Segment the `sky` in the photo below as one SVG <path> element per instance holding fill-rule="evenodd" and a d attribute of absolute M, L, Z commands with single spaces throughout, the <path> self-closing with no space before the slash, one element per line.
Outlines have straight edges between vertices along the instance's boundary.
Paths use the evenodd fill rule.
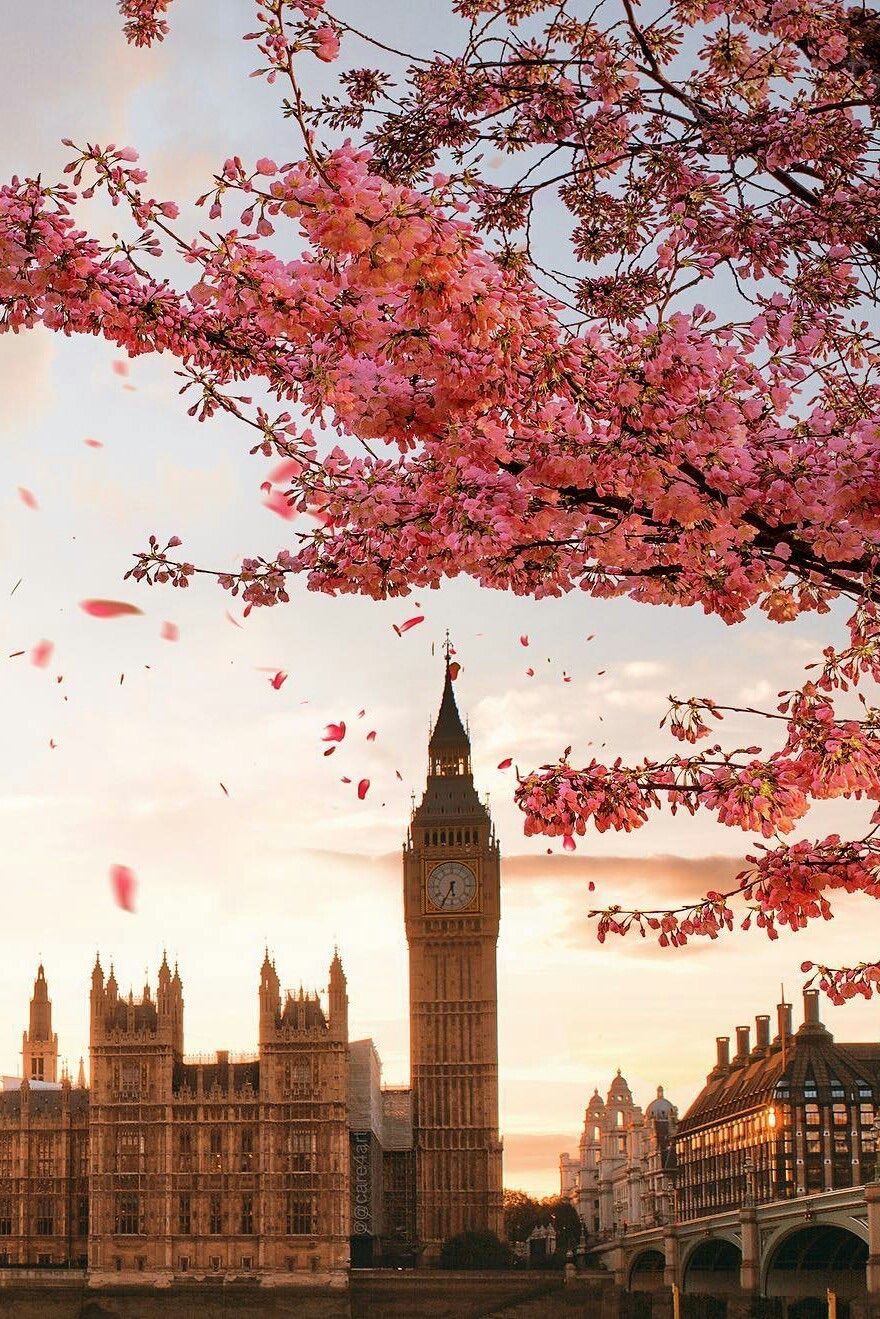
<path fill-rule="evenodd" d="M 88 1049 L 88 984 L 96 953 L 137 993 L 168 950 L 183 975 L 187 1053 L 256 1048 L 258 969 L 268 943 L 284 986 L 323 988 L 335 943 L 348 973 L 351 1038 L 374 1038 L 388 1084 L 408 1081 L 407 966 L 399 857 L 412 802 L 424 790 L 429 726 L 441 698 L 443 638 L 448 627 L 462 666 L 456 696 L 471 728 L 476 786 L 488 796 L 502 847 L 502 925 L 498 949 L 501 1112 L 506 1184 L 544 1195 L 558 1190 L 558 1153 L 576 1148 L 587 1099 L 621 1068 L 643 1107 L 660 1083 L 683 1112 L 714 1062 L 714 1037 L 773 1009 L 782 982 L 797 1006 L 804 957 L 836 963 L 872 956 L 870 899 L 845 898 L 833 923 L 770 943 L 759 932 L 672 952 L 628 939 L 599 946 L 586 912 L 596 901 L 657 906 L 695 896 L 730 879 L 751 838 L 705 818 L 657 817 L 635 834 L 581 838 L 574 856 L 523 835 L 508 755 L 522 771 L 554 759 L 571 743 L 573 757 L 667 754 L 677 746 L 658 726 L 670 692 L 754 705 L 803 680 L 803 666 L 842 635 L 840 614 L 785 627 L 755 617 L 733 630 L 700 614 L 573 596 L 538 603 L 482 590 L 462 579 L 402 602 L 323 598 L 295 588 L 291 605 L 241 618 L 241 608 L 207 579 L 182 592 L 120 580 L 149 535 L 181 535 L 195 563 L 226 569 L 247 553 L 276 553 L 289 528 L 260 503 L 266 461 L 248 456 L 249 437 L 224 418 L 201 425 L 185 417 L 171 361 L 142 357 L 116 375 L 117 349 L 98 340 L 58 340 L 41 331 L 0 337 L 0 893 L 0 1072 L 16 1072 L 37 961 L 44 960 L 62 1054 L 74 1069 Z M 7 7 L 0 61 L 0 174 L 58 174 L 68 154 L 59 139 L 135 145 L 151 177 L 151 195 L 190 204 L 226 156 L 294 158 L 296 147 L 272 89 L 248 77 L 255 51 L 238 39 L 254 22 L 249 0 L 177 0 L 169 39 L 151 52 L 126 48 L 111 0 L 59 10 L 53 0 Z M 445 5 L 397 0 L 381 6 L 381 22 L 399 45 L 423 50 L 453 41 Z M 876 1039 L 878 1011 L 862 1003 L 823 1013 L 841 1039 Z M 861 827 L 861 812 L 828 804 L 811 812 L 804 833 Z M 135 913 L 114 906 L 108 876 L 112 864 L 128 864 L 139 878 Z M 143 615 L 102 622 L 85 616 L 77 602 L 90 597 L 126 598 Z M 8 656 L 46 639 L 55 646 L 47 668 Z M 324 725 L 344 718 L 350 729 L 344 745 L 325 758 Z M 726 729 L 735 746 L 756 740 L 745 722 Z M 331 87 L 333 69 L 310 67 L 311 86 Z M 426 621 L 398 638 L 392 627 L 418 612 Z M 340 778 L 371 778 L 364 802 Z M 177 643 L 161 639 L 164 621 L 180 627 Z M 277 692 L 267 680 L 277 668 L 290 675 Z M 34 492 L 37 510 L 21 502 L 19 486 Z"/>

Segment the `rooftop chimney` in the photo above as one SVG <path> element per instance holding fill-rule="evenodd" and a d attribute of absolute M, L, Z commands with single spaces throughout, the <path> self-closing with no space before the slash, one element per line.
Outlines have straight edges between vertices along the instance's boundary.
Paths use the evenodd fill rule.
<path fill-rule="evenodd" d="M 737 1048 L 734 1061 L 743 1065 L 748 1061 L 750 1050 L 750 1029 L 748 1025 L 736 1027 L 736 1034 Z"/>
<path fill-rule="evenodd" d="M 792 1005 L 787 1003 L 781 1002 L 777 1006 L 778 1041 L 780 1045 L 791 1038 L 792 1032 Z"/>
<path fill-rule="evenodd" d="M 768 1051 L 770 1043 L 770 1017 L 766 1013 L 755 1017 L 756 1027 L 756 1043 L 754 1053 L 759 1057 L 764 1055 Z"/>
<path fill-rule="evenodd" d="M 804 1024 L 811 1025 L 820 1024 L 819 1005 L 819 991 L 815 989 L 806 989 L 803 993 L 804 1019 Z"/>
<path fill-rule="evenodd" d="M 729 1037 L 716 1037 L 717 1056 L 716 1069 L 719 1073 L 729 1070 L 730 1063 L 729 1054 Z"/>

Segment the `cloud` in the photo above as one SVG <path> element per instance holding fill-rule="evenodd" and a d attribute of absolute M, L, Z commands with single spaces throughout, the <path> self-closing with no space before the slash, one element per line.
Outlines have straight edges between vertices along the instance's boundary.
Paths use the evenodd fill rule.
<path fill-rule="evenodd" d="M 505 856 L 501 862 L 504 882 L 519 883 L 545 879 L 567 886 L 592 880 L 599 884 L 640 890 L 653 901 L 659 898 L 697 898 L 710 889 L 727 885 L 744 866 L 744 858 L 719 855 L 688 857 L 671 854 L 659 854 L 643 856 L 563 855 L 555 854 L 551 856 L 520 854 Z"/>
<path fill-rule="evenodd" d="M 659 676 L 667 671 L 667 665 L 654 660 L 637 660 L 624 663 L 622 669 L 624 676 L 635 678 L 646 678 Z"/>

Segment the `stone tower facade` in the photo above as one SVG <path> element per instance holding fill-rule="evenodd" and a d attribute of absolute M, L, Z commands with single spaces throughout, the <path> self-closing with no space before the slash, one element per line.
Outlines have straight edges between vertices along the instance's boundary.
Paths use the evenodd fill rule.
<path fill-rule="evenodd" d="M 497 991 L 496 954 L 500 912 L 500 852 L 488 811 L 473 788 L 470 741 L 457 710 L 448 655 L 441 707 L 430 738 L 427 786 L 420 805 L 414 811 L 403 853 L 405 922 L 409 951 L 411 1058 L 418 1236 L 426 1264 L 435 1261 L 444 1240 L 466 1229 L 489 1229 L 500 1235 L 502 1227 L 501 1145 L 498 1128 Z"/>
<path fill-rule="evenodd" d="M 40 963 L 30 1004 L 29 1029 L 23 1033 L 22 1054 L 22 1075 L 30 1081 L 57 1082 L 58 1038 L 52 1031 L 52 1010 L 43 965 Z"/>

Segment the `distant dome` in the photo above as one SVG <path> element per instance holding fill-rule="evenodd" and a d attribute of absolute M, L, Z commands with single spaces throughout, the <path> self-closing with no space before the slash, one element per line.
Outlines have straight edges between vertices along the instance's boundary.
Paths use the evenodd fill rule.
<path fill-rule="evenodd" d="M 676 1111 L 675 1107 L 669 1100 L 665 1098 L 662 1085 L 657 1087 L 657 1097 L 647 1106 L 646 1113 L 647 1119 L 664 1120 L 668 1120 L 675 1116 Z"/>
<path fill-rule="evenodd" d="M 632 1103 L 632 1094 L 626 1081 L 621 1074 L 619 1068 L 613 1080 L 609 1089 L 607 1101 L 609 1105 L 616 1103 Z"/>
<path fill-rule="evenodd" d="M 600 1114 L 604 1113 L 605 1104 L 596 1088 L 590 1099 L 586 1110 L 587 1114 Z"/>

